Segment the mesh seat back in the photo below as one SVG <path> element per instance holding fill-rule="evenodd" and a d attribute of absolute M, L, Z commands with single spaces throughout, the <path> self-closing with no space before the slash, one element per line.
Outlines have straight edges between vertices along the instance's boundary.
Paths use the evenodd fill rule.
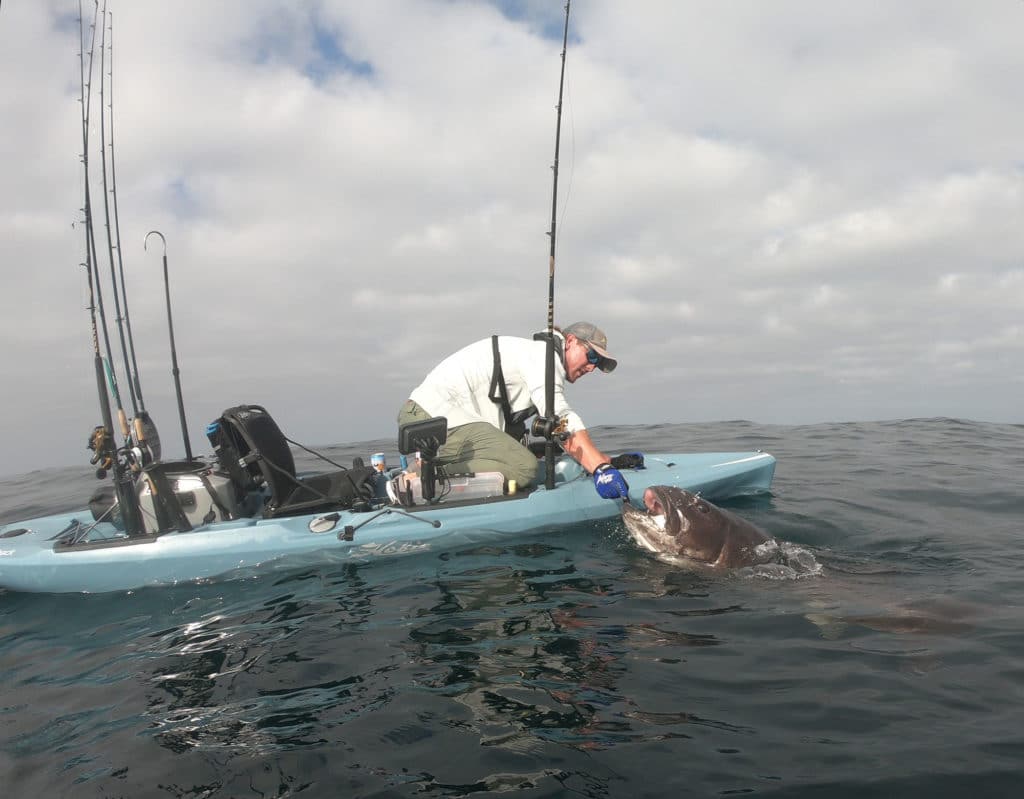
<path fill-rule="evenodd" d="M 221 466 L 229 475 L 241 495 L 265 487 L 269 495 L 262 511 L 265 518 L 314 512 L 322 508 L 348 508 L 358 501 L 372 499 L 375 471 L 370 466 L 298 478 L 292 453 L 285 436 L 265 408 L 255 405 L 242 405 L 225 410 L 219 420 L 208 426 L 208 434 Z"/>
<path fill-rule="evenodd" d="M 285 436 L 265 408 L 255 405 L 242 405 L 225 410 L 219 420 L 210 428 L 219 427 L 218 431 L 208 433 L 221 465 L 244 490 L 257 489 L 265 484 L 274 502 L 280 502 L 293 491 L 297 483 L 294 459 Z"/>

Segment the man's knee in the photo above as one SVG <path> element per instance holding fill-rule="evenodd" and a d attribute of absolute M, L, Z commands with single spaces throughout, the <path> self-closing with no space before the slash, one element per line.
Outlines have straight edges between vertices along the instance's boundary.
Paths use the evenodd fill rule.
<path fill-rule="evenodd" d="M 430 418 L 428 413 L 421 408 L 414 400 L 406 400 L 401 407 L 397 417 L 398 426 L 412 422 Z"/>
<path fill-rule="evenodd" d="M 507 480 L 516 480 L 518 487 L 525 487 L 532 484 L 536 481 L 538 469 L 538 458 L 525 447 L 521 447 L 521 451 L 517 452 L 515 458 L 511 460 L 506 476 Z"/>

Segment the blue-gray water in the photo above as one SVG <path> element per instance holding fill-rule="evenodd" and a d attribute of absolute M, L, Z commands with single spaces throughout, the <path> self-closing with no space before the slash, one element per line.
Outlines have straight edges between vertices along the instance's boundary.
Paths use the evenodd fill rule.
<path fill-rule="evenodd" d="M 727 504 L 768 531 L 811 551 L 824 569 L 819 576 L 786 581 L 689 571 L 655 560 L 632 545 L 619 521 L 480 546 L 217 583 L 104 595 L 23 595 L 0 592 L 0 760 L 4 797 L 411 797 L 415 796 L 640 797 L 721 795 L 975 797 L 1016 795 L 1024 778 L 1024 427 L 936 419 L 785 427 L 738 423 L 603 428 L 595 434 L 606 449 L 699 450 L 766 449 L 779 458 L 773 496 Z M 95 482 L 86 469 L 46 471 L 0 482 L 0 518 L 10 520 L 80 504 Z M 340 459 L 394 446 L 372 443 L 328 450 Z"/>

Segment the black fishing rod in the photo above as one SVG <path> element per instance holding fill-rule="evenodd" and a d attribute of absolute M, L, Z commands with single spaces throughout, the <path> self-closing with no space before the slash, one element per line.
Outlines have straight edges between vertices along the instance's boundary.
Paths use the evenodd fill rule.
<path fill-rule="evenodd" d="M 101 113 L 100 120 L 100 145 L 103 197 L 103 206 L 111 284 L 115 310 L 115 319 L 118 330 L 125 372 L 128 379 L 130 399 L 134 416 L 138 414 L 138 404 L 131 379 L 131 374 L 120 297 L 118 291 L 118 281 L 115 266 L 109 199 L 110 194 L 107 178 L 108 173 L 106 153 L 106 120 L 107 116 L 105 98 L 106 72 L 106 30 L 107 4 L 104 0 L 101 20 L 102 30 L 100 40 L 100 65 L 101 81 L 99 95 Z"/>
<path fill-rule="evenodd" d="M 130 369 L 126 355 L 125 366 L 132 395 L 133 411 L 132 430 L 135 443 L 147 456 L 143 460 L 160 460 L 161 448 L 158 431 L 146 409 L 142 391 L 129 311 L 123 262 L 117 198 L 114 135 L 113 48 L 112 11 L 109 15 L 110 50 L 110 66 L 107 75 L 109 80 L 110 182 L 109 195 L 113 202 L 114 242 L 111 250 L 116 250 L 121 292 L 121 307 L 118 318 L 119 329 L 123 313 L 131 364 Z M 108 245 L 110 245 L 110 220 L 108 215 L 107 221 Z M 106 196 L 106 165 L 104 161 L 104 188 Z M 122 350 L 124 347 L 124 332 L 122 332 Z"/>
<path fill-rule="evenodd" d="M 82 161 L 86 173 L 85 186 L 86 199 L 85 203 L 86 249 L 86 261 L 84 265 L 87 269 L 89 292 L 89 309 L 90 315 L 95 367 L 102 420 L 108 430 L 109 435 L 113 436 L 113 422 L 99 342 L 93 271 L 88 242 L 88 227 L 89 215 L 87 166 L 88 138 L 88 113 L 86 105 L 86 89 L 85 44 L 84 18 L 81 0 L 79 1 L 80 45 L 80 94 L 83 147 Z M 96 448 L 96 457 L 93 462 L 99 464 L 100 469 L 109 468 L 112 454 L 108 447 Z M 89 79 L 91 82 L 91 72 L 93 53 L 90 47 L 89 58 Z"/>
<path fill-rule="evenodd" d="M 102 288 L 98 270 L 99 266 L 95 240 L 89 176 L 89 127 L 90 121 L 96 26 L 99 12 L 99 2 L 95 0 L 95 6 L 89 55 L 88 82 L 85 81 L 85 73 L 83 65 L 82 98 L 83 153 L 82 157 L 84 180 L 84 209 L 86 236 L 86 257 L 90 280 L 90 299 L 99 313 L 100 325 L 103 335 L 106 357 L 103 363 L 109 389 L 117 408 L 119 425 L 123 438 L 127 441 L 129 437 L 129 428 L 121 399 L 117 381 L 105 312 Z M 81 14 L 81 0 L 80 1 L 80 35 L 84 38 L 84 20 Z M 113 435 L 113 425 L 109 426 Z"/>
<path fill-rule="evenodd" d="M 100 350 L 97 317 L 97 294 L 99 289 L 91 243 L 91 209 L 88 172 L 88 152 L 89 104 L 91 97 L 91 84 L 95 42 L 95 15 L 91 29 L 92 33 L 89 51 L 88 80 L 85 62 L 85 40 L 84 17 L 81 0 L 79 0 L 80 46 L 80 94 L 83 147 L 82 156 L 84 179 L 84 224 L 86 232 L 86 266 L 89 282 L 89 306 L 97 382 L 102 417 L 108 436 L 112 437 L 114 429 L 103 360 Z M 96 462 L 100 463 L 99 473 L 112 465 L 114 455 L 108 441 L 102 450 L 96 448 Z"/>
<path fill-rule="evenodd" d="M 172 364 L 172 373 L 174 380 L 181 427 L 187 461 L 191 462 L 193 458 L 188 434 L 180 380 L 180 372 L 178 366 L 173 326 L 169 281 L 166 240 L 162 233 L 156 230 L 151 230 L 146 236 L 143 249 L 147 249 L 149 235 L 157 234 L 163 243 L 163 271 Z"/>
<path fill-rule="evenodd" d="M 554 159 L 552 167 L 553 180 L 551 226 L 548 234 L 550 239 L 549 274 L 545 377 L 545 418 L 542 427 L 545 438 L 545 487 L 549 490 L 553 489 L 555 484 L 554 466 L 555 462 L 555 429 L 557 425 L 554 408 L 555 341 L 554 336 L 554 311 L 557 199 L 561 121 L 570 6 L 571 0 L 567 0 L 565 7 L 565 17 L 556 123 L 556 129 Z"/>
<path fill-rule="evenodd" d="M 131 536 L 143 534 L 144 529 L 130 472 L 113 443 L 114 428 L 110 398 L 107 387 L 107 368 L 100 350 L 97 316 L 98 310 L 109 357 L 110 349 L 102 303 L 102 295 L 97 267 L 89 190 L 88 167 L 89 138 L 88 134 L 92 71 L 94 59 L 96 14 L 94 15 L 89 53 L 88 81 L 86 77 L 84 14 L 79 0 L 80 46 L 80 100 L 82 107 L 81 118 L 83 142 L 84 207 L 86 236 L 86 264 L 89 280 L 89 306 L 94 355 L 94 365 L 102 423 L 90 434 L 89 446 L 94 452 L 92 463 L 97 465 L 97 477 L 102 479 L 110 468 L 114 474 L 114 488 L 125 529 Z M 123 434 L 127 438 L 127 425 L 118 397 L 118 405 Z M 110 384 L 116 392 L 116 383 L 110 371 Z"/>

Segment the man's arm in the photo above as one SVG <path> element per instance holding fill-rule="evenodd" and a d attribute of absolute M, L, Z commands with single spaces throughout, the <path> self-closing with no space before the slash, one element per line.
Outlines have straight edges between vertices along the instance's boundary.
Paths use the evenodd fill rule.
<path fill-rule="evenodd" d="M 569 435 L 562 444 L 563 449 L 581 464 L 586 471 L 592 473 L 600 464 L 610 462 L 610 458 L 597 448 L 585 428 Z"/>

